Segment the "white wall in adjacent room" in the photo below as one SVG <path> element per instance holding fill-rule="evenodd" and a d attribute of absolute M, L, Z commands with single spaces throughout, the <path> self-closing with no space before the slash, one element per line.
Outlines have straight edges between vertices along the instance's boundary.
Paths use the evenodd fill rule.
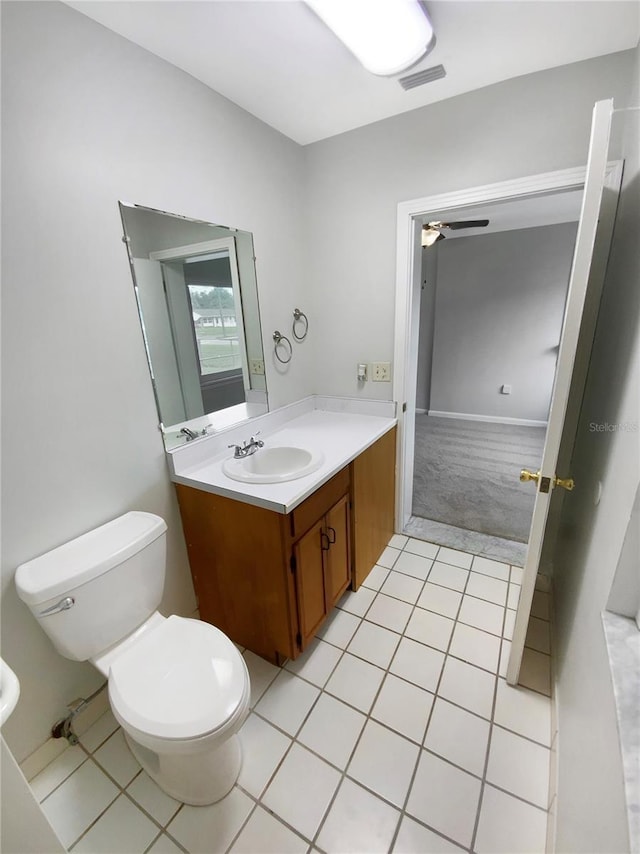
<path fill-rule="evenodd" d="M 436 245 L 438 260 L 430 405 L 431 411 L 546 422 L 553 383 L 577 223 L 561 224 L 445 240 Z M 503 385 L 511 386 L 511 394 L 500 393 Z"/>

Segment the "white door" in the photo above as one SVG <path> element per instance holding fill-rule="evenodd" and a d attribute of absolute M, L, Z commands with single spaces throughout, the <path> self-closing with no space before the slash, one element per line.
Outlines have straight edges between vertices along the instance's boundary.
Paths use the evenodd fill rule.
<path fill-rule="evenodd" d="M 556 477 L 569 480 L 569 472 L 557 472 L 558 457 L 562 435 L 572 439 L 575 434 L 579 413 L 579 403 L 587 372 L 589 351 L 594 332 L 598 306 L 608 255 L 621 176 L 620 164 L 608 169 L 607 160 L 613 101 L 597 102 L 594 108 L 584 193 L 570 279 L 543 456 L 539 472 L 531 473 L 537 489 L 521 591 L 507 671 L 507 683 L 514 685 L 518 680 L 552 492 L 556 485 Z M 578 360 L 576 356 L 580 334 L 581 348 Z M 568 407 L 570 389 L 573 404 Z"/>

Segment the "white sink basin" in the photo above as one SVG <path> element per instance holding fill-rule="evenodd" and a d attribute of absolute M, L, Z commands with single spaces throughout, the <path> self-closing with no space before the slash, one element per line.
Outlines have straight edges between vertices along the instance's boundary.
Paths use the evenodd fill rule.
<path fill-rule="evenodd" d="M 18 679 L 15 674 L 7 664 L 0 658 L 0 726 L 4 724 L 15 708 L 20 694 L 20 688 Z"/>
<path fill-rule="evenodd" d="M 283 446 L 281 447 L 263 447 L 250 456 L 240 459 L 230 458 L 223 463 L 222 470 L 229 477 L 235 480 L 250 483 L 274 483 L 290 481 L 307 475 L 317 470 L 325 460 L 322 452 L 312 452 L 299 447 Z"/>

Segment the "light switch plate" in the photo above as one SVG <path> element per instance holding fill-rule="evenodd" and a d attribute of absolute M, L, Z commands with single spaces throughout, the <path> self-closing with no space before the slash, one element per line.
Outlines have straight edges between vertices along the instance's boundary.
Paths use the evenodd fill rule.
<path fill-rule="evenodd" d="M 264 375 L 265 373 L 264 361 L 259 359 L 250 359 L 250 373 L 256 375 Z"/>
<path fill-rule="evenodd" d="M 372 367 L 372 380 L 375 382 L 391 382 L 391 368 L 389 362 L 373 362 Z"/>

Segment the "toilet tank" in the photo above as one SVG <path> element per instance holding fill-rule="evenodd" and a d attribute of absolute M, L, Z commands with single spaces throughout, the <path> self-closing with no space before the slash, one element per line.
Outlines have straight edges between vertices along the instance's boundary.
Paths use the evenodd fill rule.
<path fill-rule="evenodd" d="M 166 524 L 159 516 L 134 510 L 18 567 L 15 578 L 18 595 L 28 606 L 56 648 L 63 656 L 75 660 L 88 660 L 130 634 L 156 610 L 161 600 L 164 585 L 166 548 Z"/>

